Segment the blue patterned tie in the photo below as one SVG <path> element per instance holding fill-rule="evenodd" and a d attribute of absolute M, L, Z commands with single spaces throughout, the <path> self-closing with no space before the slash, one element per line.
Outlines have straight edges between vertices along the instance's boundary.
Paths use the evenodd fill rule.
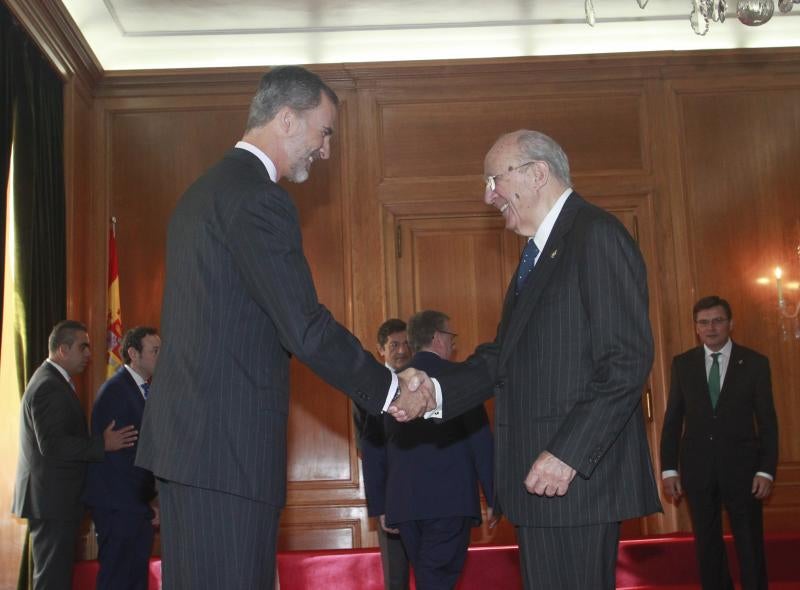
<path fill-rule="evenodd" d="M 149 390 L 150 384 L 147 382 L 141 383 L 141 387 L 143 392 L 144 399 L 145 397 L 146 400 L 149 394 Z"/>
<path fill-rule="evenodd" d="M 539 250 L 532 238 L 528 240 L 523 250 L 516 276 L 516 285 L 515 294 L 519 294 L 528 276 L 533 269 L 536 258 L 539 254 Z"/>

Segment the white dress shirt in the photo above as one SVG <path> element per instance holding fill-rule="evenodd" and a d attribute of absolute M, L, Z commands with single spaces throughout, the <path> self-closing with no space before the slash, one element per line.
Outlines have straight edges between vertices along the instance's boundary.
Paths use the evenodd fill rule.
<path fill-rule="evenodd" d="M 128 365 L 126 364 L 122 366 L 124 366 L 128 371 L 132 378 L 133 378 L 143 397 L 146 399 L 143 386 L 146 382 L 146 380 Z"/>

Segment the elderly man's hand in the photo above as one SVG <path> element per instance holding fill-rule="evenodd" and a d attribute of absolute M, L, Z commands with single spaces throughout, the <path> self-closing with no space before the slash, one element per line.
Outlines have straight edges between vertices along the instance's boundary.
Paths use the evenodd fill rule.
<path fill-rule="evenodd" d="M 577 472 L 571 467 L 547 451 L 543 451 L 533 464 L 524 482 L 527 492 L 541 496 L 562 496 L 566 494 L 570 484 Z"/>
<path fill-rule="evenodd" d="M 400 393 L 388 408 L 388 413 L 399 422 L 405 422 L 422 416 L 427 412 L 436 408 L 434 385 L 426 373 L 412 368 L 408 368 L 398 374 Z"/>

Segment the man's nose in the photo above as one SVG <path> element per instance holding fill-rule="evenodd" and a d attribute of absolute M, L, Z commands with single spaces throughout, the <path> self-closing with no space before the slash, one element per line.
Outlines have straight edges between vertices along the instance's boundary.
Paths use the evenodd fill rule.
<path fill-rule="evenodd" d="M 330 155 L 330 137 L 326 136 L 323 141 L 323 144 L 319 152 L 320 158 L 325 160 L 329 159 Z"/>

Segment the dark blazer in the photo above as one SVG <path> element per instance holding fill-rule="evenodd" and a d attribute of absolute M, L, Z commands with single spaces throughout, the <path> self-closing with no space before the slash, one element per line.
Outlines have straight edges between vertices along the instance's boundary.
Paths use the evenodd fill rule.
<path fill-rule="evenodd" d="M 385 503 L 386 443 L 384 427 L 384 417 L 371 415 L 357 405 L 353 405 L 353 418 L 355 429 L 355 437 L 357 448 L 361 454 L 363 474 L 368 516 L 375 517 L 385 513 Z"/>
<path fill-rule="evenodd" d="M 81 498 L 85 482 L 87 462 L 103 460 L 104 445 L 103 436 L 90 436 L 82 407 L 70 384 L 55 367 L 45 361 L 33 374 L 24 393 L 21 404 L 20 445 L 12 511 L 18 517 L 40 519 L 78 520 L 84 514 Z"/>
<path fill-rule="evenodd" d="M 388 524 L 417 520 L 458 516 L 472 517 L 480 523 L 480 504 L 477 485 L 479 479 L 488 503 L 492 507 L 494 496 L 492 475 L 493 467 L 493 439 L 484 405 L 478 405 L 455 419 L 441 423 L 420 419 L 400 424 L 388 415 L 384 417 L 385 445 L 376 453 L 369 452 L 375 447 L 362 448 L 365 477 L 368 473 L 367 494 L 379 514 L 385 513 Z M 455 365 L 432 352 L 420 351 L 412 358 L 410 365 L 435 377 Z"/>
<path fill-rule="evenodd" d="M 163 343 L 144 414 L 136 464 L 167 480 L 255 499 L 280 507 L 285 501 L 287 415 L 289 410 L 289 361 L 292 354 L 328 382 L 374 414 L 380 413 L 391 383 L 391 374 L 319 303 L 303 249 L 297 211 L 287 191 L 271 181 L 260 159 L 245 150 L 232 149 L 186 191 L 177 205 L 169 223 L 166 250 L 166 272 L 161 324 Z"/>
<path fill-rule="evenodd" d="M 712 479 L 742 482 L 744 493 L 749 494 L 753 476 L 759 471 L 775 476 L 778 456 L 778 428 L 772 393 L 769 360 L 754 350 L 733 343 L 732 350 L 716 410 L 712 406 L 708 389 L 703 346 L 694 348 L 675 357 L 672 364 L 671 385 L 661 438 L 661 462 L 663 470 L 679 470 L 685 487 L 697 487 L 701 489 Z"/>
<path fill-rule="evenodd" d="M 515 298 L 513 278 L 507 292 L 502 317 L 494 342 L 482 346 L 455 371 L 440 378 L 444 397 L 443 408 L 445 417 L 457 415 L 488 397 L 487 390 L 495 394 L 496 496 L 503 511 L 514 524 L 524 526 L 577 526 L 615 522 L 659 511 L 660 507 L 641 410 L 640 397 L 652 363 L 653 345 L 648 313 L 648 297 L 645 266 L 637 245 L 617 218 L 590 204 L 573 192 L 567 199 L 537 263 L 519 295 Z M 578 471 L 565 496 L 557 498 L 540 497 L 526 492 L 523 482 L 535 460 L 545 449 Z"/>
<path fill-rule="evenodd" d="M 89 466 L 84 501 L 92 507 L 101 507 L 129 512 L 142 513 L 150 513 L 149 501 L 155 497 L 155 485 L 154 478 L 150 472 L 134 465 L 136 446 L 106 454 L 103 461 Z M 101 434 L 112 420 L 116 421 L 115 428 L 132 425 L 139 431 L 145 405 L 145 401 L 140 388 L 128 370 L 123 365 L 100 388 L 94 403 L 91 422 L 92 434 Z"/>

